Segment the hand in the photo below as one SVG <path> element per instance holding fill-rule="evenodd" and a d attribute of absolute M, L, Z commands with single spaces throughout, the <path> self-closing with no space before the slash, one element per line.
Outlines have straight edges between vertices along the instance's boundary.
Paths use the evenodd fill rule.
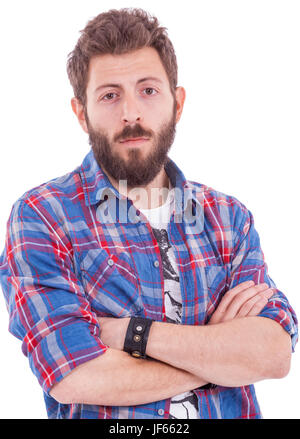
<path fill-rule="evenodd" d="M 266 305 L 269 298 L 276 292 L 265 283 L 255 285 L 254 281 L 246 281 L 227 291 L 212 316 L 208 324 L 214 324 L 242 317 L 258 315 Z"/>
<path fill-rule="evenodd" d="M 97 319 L 99 323 L 100 327 L 100 338 L 103 343 L 113 349 L 123 350 L 124 343 L 127 330 L 130 318 L 120 318 L 102 317 L 98 317 Z"/>

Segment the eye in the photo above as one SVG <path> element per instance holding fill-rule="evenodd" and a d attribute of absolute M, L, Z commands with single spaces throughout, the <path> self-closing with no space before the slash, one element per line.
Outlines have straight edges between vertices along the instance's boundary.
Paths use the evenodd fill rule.
<path fill-rule="evenodd" d="M 117 93 L 111 92 L 108 93 L 104 96 L 103 96 L 102 100 L 107 101 L 112 100 L 116 94 Z"/>
<path fill-rule="evenodd" d="M 150 87 L 148 87 L 143 90 L 144 91 L 146 95 L 150 96 L 156 94 L 157 92 L 156 90 Z"/>

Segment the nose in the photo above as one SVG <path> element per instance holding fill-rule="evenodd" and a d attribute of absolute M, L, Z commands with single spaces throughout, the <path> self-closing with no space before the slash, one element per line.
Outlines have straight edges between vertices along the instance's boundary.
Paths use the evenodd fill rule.
<path fill-rule="evenodd" d="M 137 122 L 141 122 L 141 114 L 136 97 L 129 95 L 125 96 L 124 97 L 124 98 L 122 110 L 122 121 L 126 124 L 136 124 Z"/>

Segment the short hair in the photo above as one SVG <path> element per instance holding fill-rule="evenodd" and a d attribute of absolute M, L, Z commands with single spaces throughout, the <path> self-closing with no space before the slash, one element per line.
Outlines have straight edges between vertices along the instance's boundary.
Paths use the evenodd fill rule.
<path fill-rule="evenodd" d="M 156 17 L 139 8 L 124 8 L 119 10 L 113 9 L 100 14 L 88 22 L 85 28 L 81 31 L 81 35 L 73 51 L 68 55 L 67 68 L 68 76 L 76 98 L 86 107 L 86 92 L 88 77 L 89 64 L 92 57 L 103 54 L 125 54 L 146 47 L 151 47 L 157 50 L 169 80 L 171 91 L 174 97 L 177 84 L 177 62 L 175 52 L 172 43 L 168 37 L 166 28 L 160 26 Z"/>

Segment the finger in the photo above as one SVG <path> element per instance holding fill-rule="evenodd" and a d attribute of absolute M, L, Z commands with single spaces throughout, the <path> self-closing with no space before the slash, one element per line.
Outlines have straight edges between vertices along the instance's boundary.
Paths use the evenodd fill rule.
<path fill-rule="evenodd" d="M 269 300 L 273 295 L 275 293 L 275 289 L 271 288 L 270 288 L 262 294 L 262 298 L 255 304 L 249 313 L 248 316 L 251 316 L 258 315 L 267 304 Z"/>
<path fill-rule="evenodd" d="M 218 306 L 217 311 L 221 313 L 225 311 L 234 298 L 243 291 L 255 285 L 253 281 L 246 281 L 239 284 L 235 287 L 227 291 Z"/>
<path fill-rule="evenodd" d="M 268 302 L 268 298 L 264 297 L 262 298 L 256 302 L 248 314 L 248 316 L 257 316 L 267 304 Z"/>
<path fill-rule="evenodd" d="M 256 295 L 243 304 L 237 314 L 238 317 L 243 317 L 251 315 L 257 315 L 266 304 L 271 296 L 274 294 L 274 290 L 272 288 L 268 288 L 268 289 Z"/>
<path fill-rule="evenodd" d="M 228 306 L 226 310 L 226 319 L 229 320 L 233 319 L 238 313 L 243 305 L 250 299 L 267 290 L 270 287 L 265 283 L 257 285 L 256 285 L 245 290 L 235 297 Z"/>
<path fill-rule="evenodd" d="M 219 304 L 217 308 L 214 312 L 209 322 L 211 324 L 215 324 L 227 319 L 227 311 L 230 305 L 235 298 L 249 289 L 249 287 L 252 288 L 255 286 L 253 281 L 245 281 L 234 288 L 230 290 L 227 291 L 222 299 Z"/>

